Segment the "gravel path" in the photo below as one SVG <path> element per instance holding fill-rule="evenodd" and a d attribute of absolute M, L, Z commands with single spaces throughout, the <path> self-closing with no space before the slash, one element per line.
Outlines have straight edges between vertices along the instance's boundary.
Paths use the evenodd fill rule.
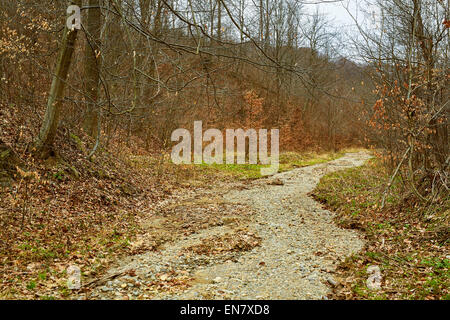
<path fill-rule="evenodd" d="M 118 266 L 108 271 L 109 280 L 93 289 L 89 298 L 98 299 L 294 299 L 323 299 L 330 292 L 329 285 L 334 284 L 333 273 L 337 265 L 347 257 L 362 249 L 364 242 L 355 231 L 339 229 L 333 222 L 333 214 L 321 208 L 320 204 L 307 196 L 315 187 L 323 175 L 331 172 L 361 165 L 370 158 L 369 154 L 362 152 L 346 154 L 343 158 L 323 164 L 316 165 L 278 174 L 269 179 L 277 182 L 272 185 L 265 179 L 258 180 L 249 185 L 247 190 L 234 190 L 224 196 L 224 201 L 247 204 L 255 213 L 252 220 L 244 229 L 251 235 L 255 235 L 261 238 L 261 244 L 250 251 L 225 253 L 221 255 L 186 254 L 186 248 L 197 245 L 206 239 L 236 232 L 232 226 L 226 225 L 207 229 L 174 243 L 165 245 L 160 252 L 149 252 L 128 258 L 120 262 Z"/>

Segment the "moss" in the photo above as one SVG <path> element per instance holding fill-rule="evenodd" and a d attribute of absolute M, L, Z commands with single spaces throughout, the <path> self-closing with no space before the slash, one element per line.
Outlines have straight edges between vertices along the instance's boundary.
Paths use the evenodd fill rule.
<path fill-rule="evenodd" d="M 79 150 L 84 154 L 86 154 L 86 150 L 82 141 L 77 135 L 71 133 L 70 135 L 71 139 L 75 142 Z"/>

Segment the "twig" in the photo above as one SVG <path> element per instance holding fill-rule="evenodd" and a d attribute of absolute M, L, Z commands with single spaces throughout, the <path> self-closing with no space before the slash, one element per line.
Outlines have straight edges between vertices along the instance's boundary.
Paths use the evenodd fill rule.
<path fill-rule="evenodd" d="M 95 284 L 101 284 L 107 281 L 118 277 L 128 272 L 130 270 L 125 270 L 127 271 L 122 271 L 117 273 L 97 279 L 95 279 L 91 281 L 85 285 L 86 288 L 90 287 Z"/>
<path fill-rule="evenodd" d="M 393 182 L 398 173 L 401 166 L 407 157 L 407 156 L 411 149 L 411 145 L 406 151 L 403 156 L 401 161 L 398 165 L 389 182 L 383 194 L 381 209 L 384 209 L 385 203 L 386 198 L 389 192 Z"/>

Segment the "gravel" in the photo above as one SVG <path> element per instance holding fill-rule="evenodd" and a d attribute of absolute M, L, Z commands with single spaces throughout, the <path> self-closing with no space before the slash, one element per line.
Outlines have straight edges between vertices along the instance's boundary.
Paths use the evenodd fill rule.
<path fill-rule="evenodd" d="M 322 209 L 321 205 L 306 195 L 313 190 L 323 175 L 335 171 L 362 165 L 371 157 L 368 153 L 348 153 L 338 160 L 277 174 L 269 180 L 265 179 L 256 180 L 245 190 L 234 190 L 223 196 L 226 202 L 247 204 L 255 213 L 250 224 L 246 227 L 262 239 L 261 245 L 250 251 L 235 253 L 225 256 L 187 255 L 181 253 L 187 248 L 200 243 L 202 239 L 233 232 L 232 228 L 226 225 L 207 229 L 173 243 L 165 245 L 160 252 L 149 252 L 124 259 L 106 273 L 110 276 L 119 275 L 115 279 L 93 289 L 90 295 L 90 299 L 196 299 L 324 299 L 330 293 L 330 287 L 338 284 L 331 276 L 339 263 L 363 248 L 364 242 L 357 232 L 341 229 L 334 224 L 332 212 Z M 156 290 L 153 284 L 162 279 L 166 282 L 175 279 L 194 279 L 191 286 L 170 290 L 170 285 Z M 132 275 L 123 275 L 133 269 Z M 130 283 L 130 287 L 122 285 Z"/>

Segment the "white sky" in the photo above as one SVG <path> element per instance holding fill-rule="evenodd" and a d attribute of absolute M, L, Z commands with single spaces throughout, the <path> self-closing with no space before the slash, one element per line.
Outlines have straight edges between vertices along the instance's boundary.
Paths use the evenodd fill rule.
<path fill-rule="evenodd" d="M 347 30 L 356 24 L 346 8 L 347 7 L 353 16 L 359 20 L 357 21 L 362 21 L 363 15 L 360 7 L 364 5 L 367 10 L 368 1 L 354 0 L 330 1 L 324 0 L 308 0 L 303 2 L 304 4 L 304 8 L 311 13 L 313 13 L 318 9 L 320 13 L 324 14 L 328 17 L 333 20 L 335 25 L 343 27 Z M 323 2 L 324 3 L 316 4 L 319 2 Z"/>
<path fill-rule="evenodd" d="M 326 15 L 332 22 L 331 25 L 337 27 L 344 39 L 349 38 L 355 39 L 360 37 L 360 34 L 356 26 L 355 18 L 357 20 L 359 25 L 369 29 L 378 27 L 376 20 L 377 7 L 369 4 L 375 0 L 343 0 L 341 1 L 334 1 L 326 3 L 314 4 L 304 4 L 303 9 L 310 13 L 315 13 L 317 9 L 322 14 Z M 359 58 L 358 50 L 350 45 L 346 45 L 345 47 L 341 48 L 342 52 L 348 57 L 357 61 Z M 302 0 L 303 3 L 307 2 L 312 3 L 321 1 L 319 0 Z"/>

